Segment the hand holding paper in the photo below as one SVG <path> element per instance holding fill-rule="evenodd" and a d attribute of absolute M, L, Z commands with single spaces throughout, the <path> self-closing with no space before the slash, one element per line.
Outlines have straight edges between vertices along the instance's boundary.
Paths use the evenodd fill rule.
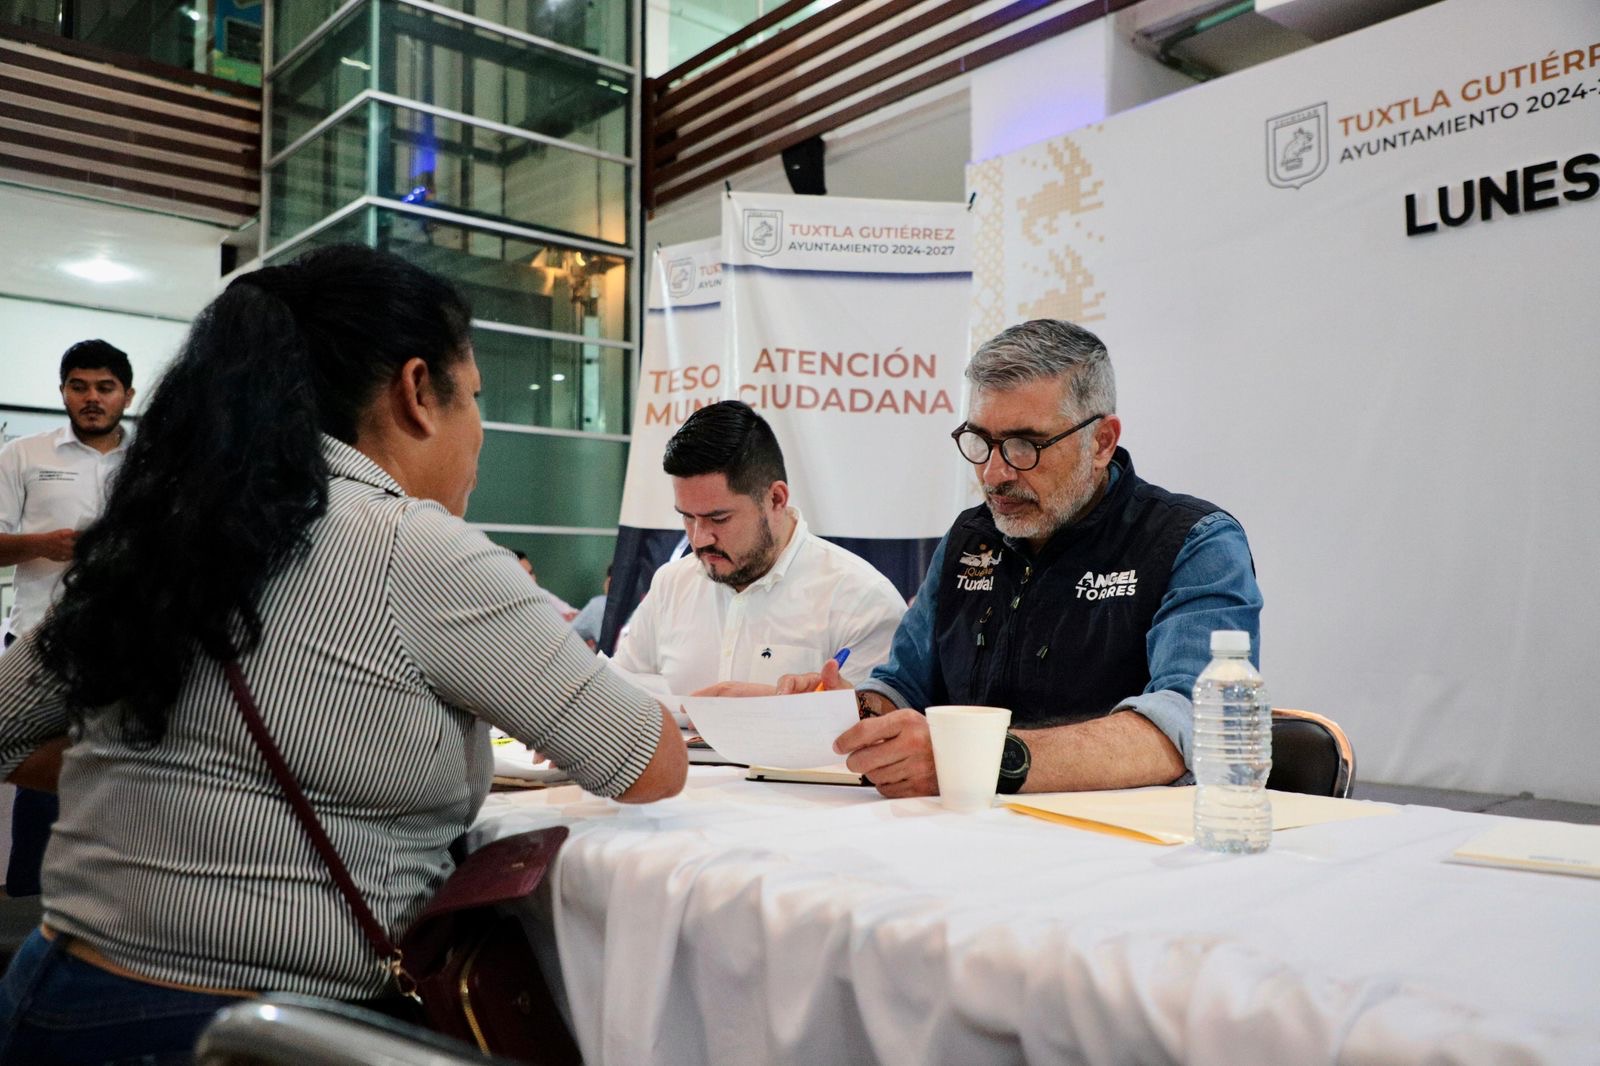
<path fill-rule="evenodd" d="M 838 762 L 833 746 L 834 740 L 858 720 L 853 694 L 848 690 L 794 695 L 743 698 L 683 697 L 682 703 L 703 738 L 720 754 L 738 763 L 785 768 L 810 768 Z"/>

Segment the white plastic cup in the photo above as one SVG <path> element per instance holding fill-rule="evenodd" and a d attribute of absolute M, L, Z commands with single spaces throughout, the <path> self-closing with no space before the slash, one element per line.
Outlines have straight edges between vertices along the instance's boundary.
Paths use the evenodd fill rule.
<path fill-rule="evenodd" d="M 1010 709 L 976 706 L 938 706 L 926 708 L 942 805 L 949 811 L 967 812 L 989 809 L 994 798 L 1005 739 L 1011 716 Z"/>

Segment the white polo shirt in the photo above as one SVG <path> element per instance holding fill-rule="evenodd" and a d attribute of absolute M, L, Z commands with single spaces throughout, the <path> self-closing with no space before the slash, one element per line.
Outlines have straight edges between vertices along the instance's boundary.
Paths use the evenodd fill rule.
<path fill-rule="evenodd" d="M 811 533 L 797 508 L 788 509 L 796 524 L 792 537 L 769 572 L 740 592 L 708 578 L 699 559 L 691 554 L 662 565 L 619 643 L 612 663 L 645 688 L 662 695 L 685 695 L 724 679 L 772 684 L 784 674 L 813 672 L 843 647 L 852 650 L 842 673 L 852 684 L 864 681 L 872 669 L 887 659 L 892 638 L 907 605 L 890 581 L 860 557 Z"/>
<path fill-rule="evenodd" d="M 70 425 L 20 438 L 0 447 L 0 534 L 32 534 L 67 528 L 82 531 L 103 511 L 109 480 L 121 465 L 130 436 L 126 423 L 122 428 L 122 442 L 106 455 L 78 440 Z M 16 565 L 15 600 L 9 620 L 9 630 L 20 635 L 37 626 L 60 592 L 61 580 L 69 564 L 36 558 Z"/>

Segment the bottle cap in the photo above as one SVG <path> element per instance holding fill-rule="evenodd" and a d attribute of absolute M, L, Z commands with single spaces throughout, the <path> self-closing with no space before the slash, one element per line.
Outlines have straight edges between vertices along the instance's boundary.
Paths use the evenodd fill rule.
<path fill-rule="evenodd" d="M 1213 655 L 1248 655 L 1250 650 L 1250 637 L 1247 631 L 1231 630 L 1216 630 L 1211 633 L 1210 650 Z"/>

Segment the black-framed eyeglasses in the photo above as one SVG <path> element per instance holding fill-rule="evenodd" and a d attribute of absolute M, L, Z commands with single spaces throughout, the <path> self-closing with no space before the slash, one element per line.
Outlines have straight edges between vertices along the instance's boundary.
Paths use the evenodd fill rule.
<path fill-rule="evenodd" d="M 1014 436 L 997 441 L 964 423 L 950 434 L 963 457 L 975 465 L 982 465 L 988 461 L 994 448 L 998 446 L 1004 462 L 1017 471 L 1031 470 L 1038 465 L 1042 451 L 1103 418 L 1105 414 L 1096 414 L 1047 440 L 1037 443 L 1027 438 Z"/>

